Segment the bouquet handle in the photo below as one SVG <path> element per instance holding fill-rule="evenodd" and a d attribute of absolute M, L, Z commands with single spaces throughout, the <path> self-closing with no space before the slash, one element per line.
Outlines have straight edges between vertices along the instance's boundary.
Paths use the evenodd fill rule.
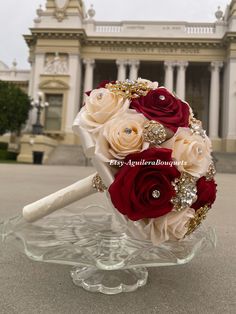
<path fill-rule="evenodd" d="M 97 192 L 93 186 L 93 180 L 96 173 L 95 173 L 67 187 L 45 197 L 37 201 L 27 205 L 23 209 L 23 216 L 27 222 L 33 222 L 38 220 L 50 214 L 55 211 L 64 207 L 85 197 L 93 194 Z"/>

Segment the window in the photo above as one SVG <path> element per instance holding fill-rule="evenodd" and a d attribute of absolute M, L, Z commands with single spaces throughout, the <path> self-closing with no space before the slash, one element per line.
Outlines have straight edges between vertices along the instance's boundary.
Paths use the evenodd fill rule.
<path fill-rule="evenodd" d="M 46 94 L 45 96 L 46 100 L 49 104 L 49 106 L 45 108 L 45 130 L 48 131 L 61 131 L 62 113 L 63 95 L 61 94 Z"/>

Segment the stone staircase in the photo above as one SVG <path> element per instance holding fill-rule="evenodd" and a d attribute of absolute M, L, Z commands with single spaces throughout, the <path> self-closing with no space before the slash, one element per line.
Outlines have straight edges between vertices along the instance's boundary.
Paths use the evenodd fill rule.
<path fill-rule="evenodd" d="M 59 144 L 50 155 L 46 163 L 44 164 L 51 165 L 71 165 L 86 166 L 91 165 L 90 161 L 86 158 L 83 152 L 82 147 L 83 146 L 77 145 L 65 145 Z"/>

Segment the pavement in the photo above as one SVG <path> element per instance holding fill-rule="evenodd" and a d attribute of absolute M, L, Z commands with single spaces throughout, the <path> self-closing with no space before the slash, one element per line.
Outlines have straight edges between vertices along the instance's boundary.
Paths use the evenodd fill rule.
<path fill-rule="evenodd" d="M 154 268 L 149 268 L 149 279 L 147 285 L 134 292 L 110 296 L 95 293 L 91 293 L 73 285 L 69 273 L 71 266 L 58 265 L 35 262 L 30 260 L 11 246 L 0 243 L 0 314 L 122 314 L 154 314 L 158 313 L 197 314 L 236 314 L 236 253 L 235 249 L 236 237 L 236 212 L 235 208 L 236 200 L 236 174 L 218 174 L 216 179 L 218 184 L 218 195 L 217 200 L 207 219 L 207 224 L 215 227 L 218 239 L 217 248 L 209 252 L 196 256 L 188 265 Z M 89 174 L 93 173 L 93 169 L 88 167 L 15 165 L 0 164 L 0 220 L 4 220 L 20 213 L 23 206 L 68 185 Z M 80 204 L 101 203 L 105 202 L 103 195 L 97 194 L 80 202 Z"/>

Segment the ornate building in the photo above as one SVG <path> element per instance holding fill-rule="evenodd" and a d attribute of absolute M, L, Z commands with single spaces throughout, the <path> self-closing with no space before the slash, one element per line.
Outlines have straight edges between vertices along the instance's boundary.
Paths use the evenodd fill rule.
<path fill-rule="evenodd" d="M 86 11 L 82 0 L 47 0 L 46 9 L 39 8 L 34 23 L 34 27 L 30 29 L 31 34 L 24 36 L 29 48 L 29 60 L 31 65 L 28 90 L 31 97 L 36 98 L 38 91 L 42 91 L 50 104 L 42 118 L 46 134 L 56 139 L 58 143 L 71 144 L 76 144 L 78 140 L 74 137 L 71 127 L 74 119 L 83 101 L 83 92 L 91 89 L 96 86 L 99 81 L 106 79 L 111 80 L 142 77 L 157 81 L 191 103 L 196 115 L 203 120 L 204 125 L 213 141 L 215 151 L 236 152 L 236 0 L 232 0 L 224 13 L 218 8 L 215 23 L 206 23 L 130 21 L 126 22 L 106 22 L 96 21 L 93 7 Z M 31 114 L 30 125 L 34 122 L 35 117 Z"/>

